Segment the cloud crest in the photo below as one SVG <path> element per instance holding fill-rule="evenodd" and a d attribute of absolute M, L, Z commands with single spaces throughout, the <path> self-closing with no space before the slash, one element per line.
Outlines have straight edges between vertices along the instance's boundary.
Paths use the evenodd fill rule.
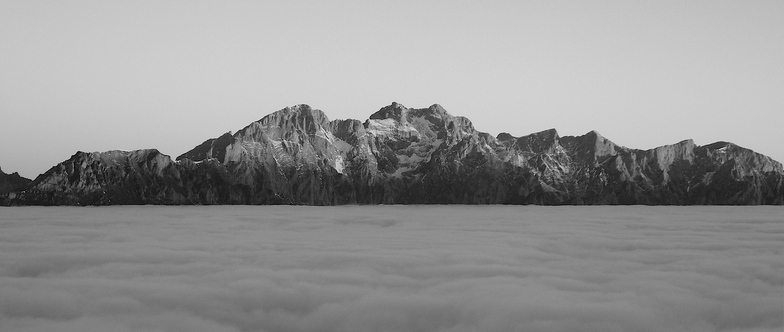
<path fill-rule="evenodd" d="M 213 207 L 2 208 L 0 218 L 0 330 L 7 331 L 489 331 L 781 331 L 784 313 L 784 221 L 776 207 L 570 207 L 444 206 L 302 207 L 240 207 Z"/>

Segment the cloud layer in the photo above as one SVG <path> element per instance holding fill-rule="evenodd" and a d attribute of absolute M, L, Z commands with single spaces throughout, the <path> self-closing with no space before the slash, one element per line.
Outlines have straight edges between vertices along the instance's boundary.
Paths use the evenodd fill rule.
<path fill-rule="evenodd" d="M 0 217 L 0 331 L 578 331 L 781 331 L 784 323 L 784 218 L 779 207 L 520 207 L 494 206 L 253 207 L 214 207 L 1 208 Z"/>

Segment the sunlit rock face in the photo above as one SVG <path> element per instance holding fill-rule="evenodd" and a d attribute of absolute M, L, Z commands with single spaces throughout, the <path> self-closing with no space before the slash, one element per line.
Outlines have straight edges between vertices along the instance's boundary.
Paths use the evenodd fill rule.
<path fill-rule="evenodd" d="M 744 204 L 784 204 L 783 171 L 781 163 L 734 144 L 721 142 L 699 147 L 689 140 L 648 150 L 636 150 L 617 145 L 594 131 L 581 136 L 559 136 L 555 128 L 521 137 L 503 133 L 495 137 L 476 130 L 469 119 L 451 115 L 439 105 L 414 110 L 393 102 L 374 113 L 364 122 L 351 119 L 330 121 L 323 112 L 304 105 L 291 106 L 268 115 L 238 131 L 207 140 L 174 160 L 156 150 L 78 153 L 38 177 L 26 190 L 4 195 L 6 204 L 296 204 L 319 205 L 356 204 Z"/>

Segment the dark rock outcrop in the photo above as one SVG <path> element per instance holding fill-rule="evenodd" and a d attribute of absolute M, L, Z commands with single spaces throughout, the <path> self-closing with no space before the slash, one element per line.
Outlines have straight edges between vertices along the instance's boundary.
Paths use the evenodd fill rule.
<path fill-rule="evenodd" d="M 26 178 L 21 176 L 16 172 L 9 174 L 4 173 L 0 168 L 0 206 L 10 204 L 10 197 L 14 197 L 17 195 L 16 192 L 21 192 L 31 185 L 32 180 Z"/>
<path fill-rule="evenodd" d="M 24 190 L 4 194 L 6 204 L 297 204 L 320 205 L 353 204 L 737 204 L 784 204 L 784 171 L 781 164 L 767 157 L 730 143 L 721 142 L 699 147 L 689 140 L 648 150 L 631 149 L 617 145 L 593 131 L 581 136 L 560 137 L 555 128 L 517 138 L 505 132 L 495 137 L 476 130 L 468 119 L 451 115 L 439 105 L 412 110 L 394 102 L 374 113 L 364 123 L 357 120 L 329 120 L 324 113 L 305 105 L 292 106 L 271 114 L 236 132 L 208 140 L 173 160 L 156 150 L 114 151 L 99 153 L 78 153 L 40 176 Z"/>
<path fill-rule="evenodd" d="M 16 172 L 9 174 L 4 173 L 0 167 L 0 194 L 15 191 L 21 190 L 25 188 L 32 183 L 32 180 L 26 178 L 21 176 Z"/>

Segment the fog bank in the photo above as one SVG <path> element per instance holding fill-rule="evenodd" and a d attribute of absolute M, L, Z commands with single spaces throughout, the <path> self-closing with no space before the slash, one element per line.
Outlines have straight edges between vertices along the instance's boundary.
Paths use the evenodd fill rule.
<path fill-rule="evenodd" d="M 574 331 L 781 331 L 784 323 L 784 212 L 780 207 L 554 207 L 525 206 L 374 206 L 312 207 L 268 206 L 172 207 L 146 206 L 86 208 L 42 207 L 0 208 L 0 331 Z"/>

